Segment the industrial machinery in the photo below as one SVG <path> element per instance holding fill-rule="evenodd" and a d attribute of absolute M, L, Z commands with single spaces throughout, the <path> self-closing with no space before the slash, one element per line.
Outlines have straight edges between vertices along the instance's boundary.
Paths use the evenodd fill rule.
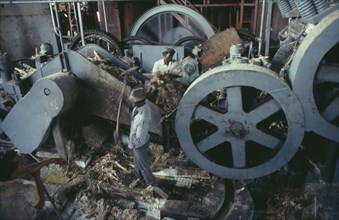
<path fill-rule="evenodd" d="M 339 24 L 338 3 L 330 7 L 323 1 L 314 1 L 314 5 L 320 8 L 314 8 L 313 1 L 300 1 L 299 8 L 301 18 L 291 19 L 287 28 L 281 34 L 282 39 L 281 46 L 272 62 L 271 68 L 275 67 L 278 72 L 273 71 L 266 67 L 261 67 L 250 64 L 242 64 L 250 62 L 255 63 L 255 60 L 249 61 L 241 58 L 240 52 L 237 58 L 229 64 L 214 68 L 206 72 L 189 86 L 179 105 L 176 117 L 176 129 L 181 146 L 194 162 L 203 168 L 215 174 L 226 178 L 243 179 L 254 178 L 266 175 L 284 166 L 293 156 L 297 151 L 303 138 L 304 132 L 312 131 L 332 141 L 339 142 L 338 111 L 338 62 L 337 55 L 339 36 L 336 30 Z M 222 87 L 226 92 L 228 104 L 226 108 L 216 108 L 205 102 L 207 96 Z M 285 128 L 277 133 L 275 128 L 281 122 L 286 123 Z M 303 16 L 311 8 L 314 12 L 312 16 Z M 289 5 L 289 1 L 277 1 Z M 260 94 L 261 98 L 254 94 Z M 195 134 L 200 131 L 200 135 Z"/>
<path fill-rule="evenodd" d="M 244 55 L 242 45 L 236 44 L 230 47 L 229 56 L 213 68 L 207 68 L 191 83 L 180 101 L 175 114 L 175 130 L 182 149 L 193 162 L 202 168 L 220 177 L 231 179 L 250 179 L 267 175 L 279 169 L 288 163 L 298 150 L 306 132 L 314 132 L 333 142 L 339 143 L 338 49 L 339 36 L 337 29 L 339 25 L 338 3 L 333 3 L 329 5 L 321 0 L 301 1 L 294 5 L 294 1 L 279 0 L 278 4 L 284 17 L 290 18 L 288 26 L 280 33 L 281 45 L 272 60 L 249 53 L 249 57 Z M 53 58 L 43 51 L 36 55 L 36 60 L 40 65 L 31 75 L 19 76 L 12 75 L 13 69 L 6 54 L 1 54 L 2 99 L 2 109 L 6 116 L 1 124 L 1 128 L 13 144 L 24 153 L 30 153 L 42 144 L 52 129 L 55 140 L 62 136 L 58 118 L 65 112 L 75 109 L 107 119 L 115 121 L 116 113 L 118 96 L 124 83 L 96 65 L 86 58 L 97 53 L 114 65 L 126 70 L 131 67 L 118 57 L 95 45 L 89 44 L 75 51 L 69 50 Z M 194 22 L 187 26 L 204 33 L 202 39 L 212 41 L 213 31 L 201 16 L 192 13 L 188 8 L 172 6 L 161 6 L 148 12 L 132 28 L 131 39 L 138 39 L 138 45 L 132 45 L 133 55 L 141 59 L 147 57 L 147 50 L 143 50 L 139 42 L 146 38 L 150 43 L 157 40 L 158 44 L 167 45 L 185 39 L 183 46 L 193 47 L 189 43 L 196 43 L 199 39 L 192 38 L 192 29 L 177 26 L 164 34 L 162 40 L 149 38 L 142 29 L 150 26 L 144 23 L 151 17 L 162 12 L 171 13 L 177 12 L 191 17 Z M 160 120 L 162 109 L 153 104 L 154 119 L 151 131 L 161 136 Z M 131 71 L 132 75 L 142 82 L 147 80 L 143 74 L 137 71 Z M 154 61 L 142 60 L 141 65 L 149 68 L 149 63 Z M 122 115 L 122 122 L 128 124 L 127 115 Z M 193 60 L 202 61 L 198 54 Z M 61 140 L 60 149 L 65 145 Z"/>

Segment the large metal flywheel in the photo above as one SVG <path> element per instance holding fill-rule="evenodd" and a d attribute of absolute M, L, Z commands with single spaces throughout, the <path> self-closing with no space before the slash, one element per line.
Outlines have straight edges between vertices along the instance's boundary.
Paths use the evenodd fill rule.
<path fill-rule="evenodd" d="M 155 42 L 161 44 L 168 44 L 173 45 L 177 42 L 181 40 L 182 38 L 196 36 L 202 39 L 207 39 L 216 34 L 212 27 L 206 19 L 202 15 L 195 11 L 187 7 L 175 4 L 168 4 L 155 7 L 147 11 L 141 16 L 140 16 L 131 29 L 130 36 L 136 36 L 145 38 L 152 42 Z"/>
<path fill-rule="evenodd" d="M 225 66 L 221 66 L 208 71 L 190 85 L 180 102 L 176 116 L 175 127 L 180 144 L 183 150 L 193 162 L 202 168 L 218 176 L 231 179 L 250 179 L 267 175 L 283 167 L 294 155 L 299 147 L 304 135 L 304 117 L 302 107 L 297 98 L 286 83 L 276 77 L 275 73 L 265 68 L 248 64 L 232 64 Z M 227 92 L 227 109 L 221 109 L 211 101 L 215 95 L 222 90 Z"/>
<path fill-rule="evenodd" d="M 292 86 L 294 92 L 300 100 L 304 110 L 305 116 L 305 131 L 313 131 L 335 142 L 339 142 L 339 57 L 339 30 L 339 13 L 336 11 L 323 19 L 315 26 L 305 38 L 300 45 L 294 56 L 290 69 L 289 76 Z"/>

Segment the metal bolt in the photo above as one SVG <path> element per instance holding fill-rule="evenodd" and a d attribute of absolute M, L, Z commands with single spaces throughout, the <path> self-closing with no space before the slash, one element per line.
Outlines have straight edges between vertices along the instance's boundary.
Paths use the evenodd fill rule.
<path fill-rule="evenodd" d="M 232 124 L 231 122 L 230 129 L 233 135 L 237 137 L 241 137 L 244 136 L 245 132 L 244 131 L 244 127 L 242 123 L 238 122 L 233 122 Z"/>
<path fill-rule="evenodd" d="M 46 96 L 50 95 L 50 90 L 47 88 L 44 89 L 44 93 Z"/>

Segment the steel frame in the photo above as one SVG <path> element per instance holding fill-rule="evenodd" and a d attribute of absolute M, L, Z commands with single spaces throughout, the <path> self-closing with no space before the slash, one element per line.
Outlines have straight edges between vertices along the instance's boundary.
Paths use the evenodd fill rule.
<path fill-rule="evenodd" d="M 41 3 L 75 3 L 90 2 L 94 2 L 103 1 L 101 2 L 108 1 L 113 1 L 111 0 L 27 0 L 29 1 L 23 0 L 0 0 L 0 4 L 24 4 Z M 134 0 L 114 0 L 116 3 L 117 1 L 121 2 L 136 1 Z M 145 1 L 152 1 L 150 0 L 142 0 Z"/>
<path fill-rule="evenodd" d="M 210 0 L 203 0 L 201 4 L 196 4 L 192 3 L 187 0 L 169 0 L 172 2 L 176 4 L 180 4 L 190 8 L 201 13 L 203 13 L 204 9 L 216 7 L 237 7 L 236 20 L 236 25 L 235 25 L 237 29 L 242 29 L 245 22 L 246 23 L 250 21 L 244 21 L 244 16 L 245 8 L 253 7 L 254 8 L 253 21 L 250 22 L 254 24 L 252 26 L 251 24 L 252 33 L 256 33 L 257 32 L 258 10 L 258 4 L 259 4 L 258 0 L 254 0 L 250 3 L 244 1 L 246 0 L 241 0 L 237 3 L 210 3 Z M 163 4 L 164 0 L 159 0 L 159 4 Z M 230 27 L 232 22 L 230 20 Z"/>

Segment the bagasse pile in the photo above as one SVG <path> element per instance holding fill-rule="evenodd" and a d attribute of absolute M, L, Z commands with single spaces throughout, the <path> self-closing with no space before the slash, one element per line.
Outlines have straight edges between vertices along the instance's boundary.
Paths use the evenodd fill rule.
<path fill-rule="evenodd" d="M 159 72 L 154 74 L 152 79 L 144 85 L 138 80 L 130 74 L 126 74 L 126 84 L 133 88 L 137 86 L 145 86 L 147 93 L 147 98 L 161 108 L 167 113 L 173 111 L 177 106 L 187 87 L 184 83 L 177 81 L 176 78 L 178 78 L 180 73 L 174 72 L 176 73 L 162 74 Z M 120 67 L 113 66 L 105 59 L 101 58 L 96 52 L 94 58 L 88 57 L 88 59 L 121 81 L 124 81 L 124 76 L 120 76 L 123 71 Z"/>
<path fill-rule="evenodd" d="M 147 90 L 149 99 L 157 105 L 162 108 L 163 108 L 166 113 L 173 111 L 177 106 L 187 87 L 186 85 L 176 80 L 179 76 L 175 74 L 167 74 L 155 73 L 154 76 L 147 85 Z"/>

